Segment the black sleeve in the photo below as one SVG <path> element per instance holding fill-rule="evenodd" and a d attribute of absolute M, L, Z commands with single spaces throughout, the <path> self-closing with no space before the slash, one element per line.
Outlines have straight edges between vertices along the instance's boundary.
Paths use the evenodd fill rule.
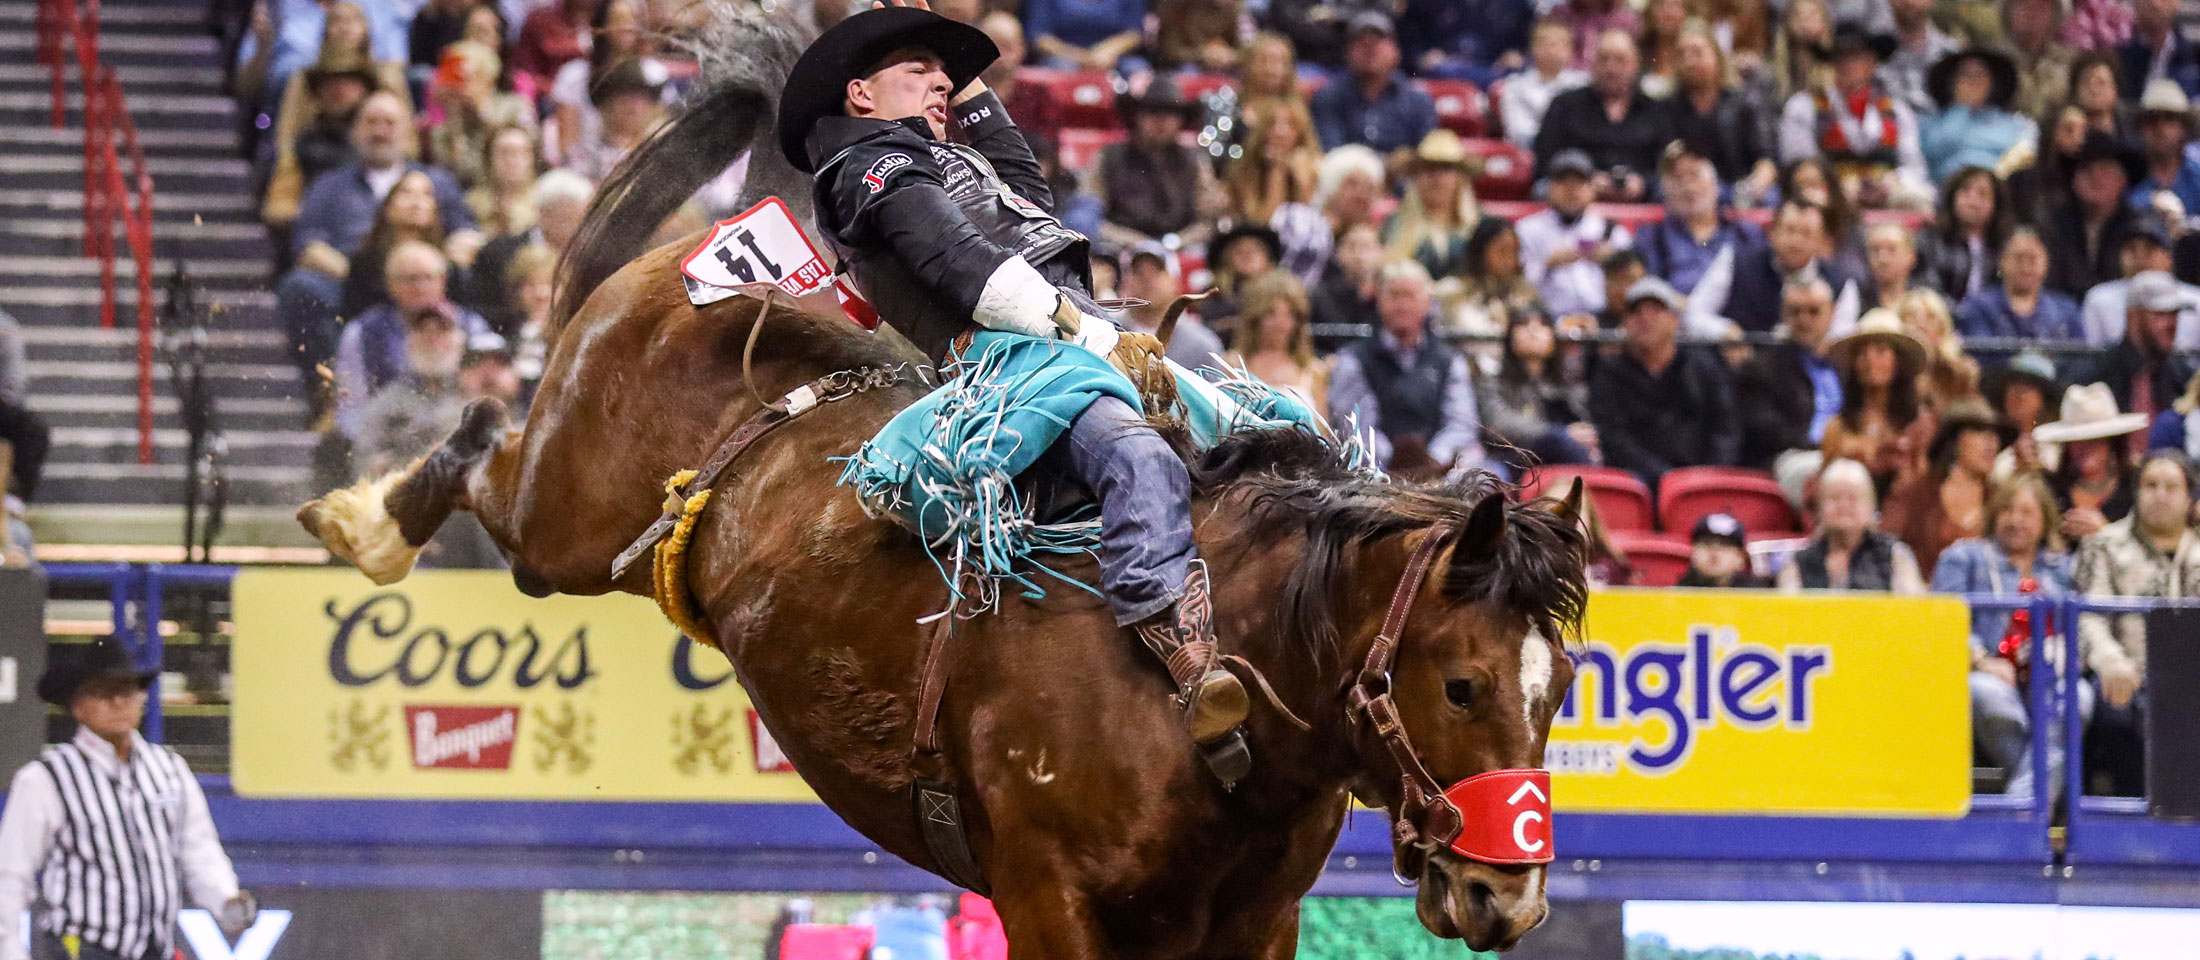
<path fill-rule="evenodd" d="M 825 194 L 830 196 L 841 242 L 853 248 L 889 250 L 916 276 L 924 279 L 966 316 L 973 314 L 989 277 L 1015 253 L 987 239 L 946 193 L 940 169 L 924 140 L 912 134 L 876 137 L 856 144 L 824 172 L 833 179 Z"/>
<path fill-rule="evenodd" d="M 1002 180 L 1019 196 L 1051 214 L 1054 210 L 1050 188 L 1030 144 L 996 94 L 989 90 L 955 108 L 956 123 L 968 143 L 991 163 Z"/>
<path fill-rule="evenodd" d="M 1697 364 L 1706 380 L 1705 385 L 1710 408 L 1706 413 L 1710 465 L 1733 466 L 1739 462 L 1742 436 L 1733 381 L 1722 360 L 1715 354 L 1703 350 L 1697 357 Z"/>

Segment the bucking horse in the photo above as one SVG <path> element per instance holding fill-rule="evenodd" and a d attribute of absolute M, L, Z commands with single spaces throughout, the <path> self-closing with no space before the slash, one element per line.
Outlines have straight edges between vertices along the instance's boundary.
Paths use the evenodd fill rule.
<path fill-rule="evenodd" d="M 915 349 L 889 332 L 867 333 L 826 304 L 744 296 L 695 307 L 684 294 L 680 262 L 700 235 L 644 251 L 650 232 L 698 186 L 769 135 L 777 91 L 804 38 L 761 14 L 726 14 L 703 46 L 705 70 L 685 109 L 606 181 L 561 266 L 551 358 L 522 430 L 495 400 L 476 401 L 447 441 L 411 466 L 307 503 L 299 519 L 337 554 L 382 583 L 397 580 L 452 511 L 472 511 L 509 557 L 517 585 L 530 595 L 677 592 L 692 631 L 727 656 L 766 726 L 821 801 L 887 852 L 993 896 L 1014 958 L 1292 958 L 1301 901 L 1324 867 L 1354 797 L 1391 815 L 1396 876 L 1418 885 L 1417 917 L 1432 934 L 1505 950 L 1546 916 L 1547 816 L 1502 814 L 1514 784 L 1538 784 L 1549 726 L 1574 674 L 1567 650 L 1585 608 L 1579 492 L 1523 504 L 1487 475 L 1440 487 L 1387 483 L 1348 469 L 1333 443 L 1298 429 L 1231 434 L 1192 461 L 1198 546 L 1213 570 L 1217 635 L 1239 670 L 1266 678 L 1246 730 L 1260 762 L 1227 790 L 1205 771 L 1165 696 L 1170 679 L 1092 594 L 1064 587 L 1037 598 L 1006 590 L 994 610 L 943 629 L 919 622 L 943 608 L 948 590 L 923 542 L 836 484 L 843 459 L 926 390 Z M 643 561 L 615 578 L 614 558 L 667 514 L 679 514 L 677 571 Z M 771 149 L 753 151 L 748 188 L 807 211 L 807 190 Z M 666 504 L 667 480 L 732 446 L 737 453 L 707 477 L 708 496 Z M 951 850 L 923 822 L 944 807 L 961 829 Z M 1093 579 L 1089 557 L 1049 560 L 1065 577 Z M 1487 854 L 1491 834 L 1514 855 Z"/>

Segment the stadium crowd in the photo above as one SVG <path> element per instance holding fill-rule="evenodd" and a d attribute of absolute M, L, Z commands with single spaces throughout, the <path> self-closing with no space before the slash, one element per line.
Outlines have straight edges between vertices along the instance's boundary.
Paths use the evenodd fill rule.
<path fill-rule="evenodd" d="M 985 29 L 1004 52 L 987 76 L 1053 174 L 1059 216 L 1093 240 L 1095 295 L 1146 300 L 1124 323 L 1149 329 L 1178 291 L 1215 288 L 1170 344 L 1172 357 L 1284 385 L 1367 437 L 1380 464 L 1401 478 L 1436 478 L 1484 467 L 1531 483 L 1572 470 L 1594 480 L 1596 577 L 1613 584 L 2179 597 L 2200 589 L 2200 538 L 2193 533 L 2200 349 L 2199 52 L 2179 29 L 2172 0 L 934 0 L 934 10 Z M 476 396 L 524 405 L 542 371 L 552 275 L 599 181 L 673 111 L 697 70 L 681 44 L 707 11 L 689 0 L 266 0 L 237 10 L 233 80 L 275 250 L 277 309 L 313 398 L 324 486 L 401 463 L 432 447 Z M 2138 791 L 2145 645 L 2136 617 L 2079 623 L 2100 790 Z M 1972 636 L 1980 749 L 2029 790 L 2023 618 L 1980 612 Z M 0 436 L 15 441 L 15 495 L 31 494 L 41 442 L 15 438 L 22 360 L 0 320 Z M 731 213 L 746 162 L 716 180 L 659 232 L 669 241 Z M 848 15 L 850 0 L 765 4 L 814 28 Z M 1708 486 L 1720 508 L 1658 522 L 1651 504 Z M 445 543 L 427 562 L 494 562 L 481 544 Z"/>

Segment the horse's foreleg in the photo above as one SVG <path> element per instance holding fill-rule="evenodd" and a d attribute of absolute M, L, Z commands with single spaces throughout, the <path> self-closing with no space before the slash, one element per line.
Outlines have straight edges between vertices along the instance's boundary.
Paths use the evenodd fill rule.
<path fill-rule="evenodd" d="M 994 903 L 1009 945 L 1009 960 L 1106 960 L 1112 956 L 1099 923 L 1084 892 L 1062 878 L 1018 870 L 1019 876 L 1005 876 L 993 885 L 998 895 Z"/>
<path fill-rule="evenodd" d="M 468 479 L 505 438 L 508 416 L 501 402 L 483 398 L 467 406 L 459 426 L 437 449 L 401 470 L 336 491 L 305 504 L 296 515 L 303 526 L 337 556 L 352 563 L 377 584 L 393 583 L 409 574 L 423 547 L 455 509 L 468 509 Z"/>

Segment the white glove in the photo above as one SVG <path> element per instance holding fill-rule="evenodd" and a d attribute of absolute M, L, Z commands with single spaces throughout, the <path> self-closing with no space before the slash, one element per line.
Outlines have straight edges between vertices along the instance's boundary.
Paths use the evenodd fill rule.
<path fill-rule="evenodd" d="M 1119 341 L 1120 331 L 1110 319 L 1089 314 L 1082 314 L 1080 332 L 1071 338 L 1072 342 L 1105 360 L 1110 358 Z"/>

